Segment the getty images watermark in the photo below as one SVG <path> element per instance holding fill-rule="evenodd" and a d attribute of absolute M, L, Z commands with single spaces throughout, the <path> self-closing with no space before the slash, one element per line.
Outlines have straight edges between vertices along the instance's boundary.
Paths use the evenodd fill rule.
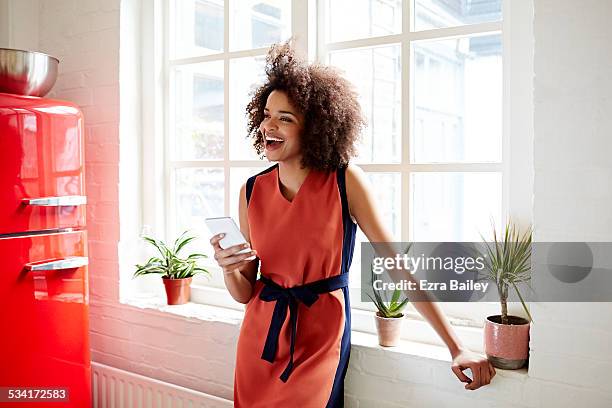
<path fill-rule="evenodd" d="M 372 282 L 373 290 L 392 291 L 397 289 L 407 291 L 423 290 L 428 291 L 477 291 L 486 292 L 490 282 L 482 282 L 472 279 L 463 280 L 450 278 L 446 281 L 431 281 L 426 279 L 412 280 L 405 278 L 397 281 L 385 282 L 382 275 L 387 271 L 397 271 L 407 273 L 412 277 L 420 271 L 436 270 L 443 271 L 451 276 L 453 272 L 457 277 L 462 275 L 467 271 L 475 271 L 482 272 L 485 268 L 486 255 L 474 257 L 468 256 L 444 256 L 426 256 L 422 254 L 415 256 L 404 253 L 389 257 L 374 257 L 372 264 L 372 272 L 376 278 Z"/>
<path fill-rule="evenodd" d="M 401 290 L 412 302 L 422 300 L 452 302 L 480 301 L 493 302 L 499 301 L 498 289 L 487 266 L 489 261 L 487 247 L 492 243 L 480 242 L 395 242 L 391 243 L 361 243 L 361 301 L 369 301 L 373 291 L 383 292 L 382 296 L 390 299 L 396 289 Z M 531 244 L 528 267 L 530 279 L 518 284 L 525 301 L 556 302 L 612 302 L 612 242 L 537 242 Z M 512 290 L 508 298 L 509 302 L 520 301 Z"/>

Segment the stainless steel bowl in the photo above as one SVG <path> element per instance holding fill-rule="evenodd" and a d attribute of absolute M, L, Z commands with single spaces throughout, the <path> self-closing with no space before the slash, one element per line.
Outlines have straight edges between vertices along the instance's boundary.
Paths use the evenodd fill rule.
<path fill-rule="evenodd" d="M 54 85 L 57 78 L 59 60 L 56 58 L 43 53 L 21 50 L 4 48 L 0 48 L 0 92 L 42 97 L 48 93 Z"/>

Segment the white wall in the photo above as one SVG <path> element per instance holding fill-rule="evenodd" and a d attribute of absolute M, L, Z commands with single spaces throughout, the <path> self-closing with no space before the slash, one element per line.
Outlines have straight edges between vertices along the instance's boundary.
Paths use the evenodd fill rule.
<path fill-rule="evenodd" d="M 60 77 L 52 96 L 73 100 L 82 106 L 86 116 L 88 190 L 105 201 L 96 204 L 87 216 L 94 235 L 90 236 L 91 280 L 91 337 L 92 357 L 95 361 L 231 399 L 234 354 L 239 322 L 231 319 L 211 321 L 180 317 L 150 310 L 140 310 L 119 303 L 117 242 L 119 228 L 112 224 L 119 207 L 119 161 L 129 160 L 120 146 L 139 136 L 120 129 L 120 86 L 129 88 L 132 84 L 122 78 L 137 78 L 139 73 L 129 68 L 120 75 L 119 61 L 130 41 L 119 40 L 120 24 L 131 24 L 137 1 L 123 0 L 121 8 L 130 12 L 120 17 L 120 0 L 40 0 L 39 39 L 41 50 L 61 57 Z M 612 63 L 607 44 L 612 32 L 607 23 L 612 16 L 612 3 L 601 0 L 535 0 L 535 69 L 534 222 L 537 239 L 610 240 L 612 222 L 609 209 L 612 205 L 609 184 L 612 166 L 610 162 L 612 123 L 608 114 L 612 109 L 610 75 Z M 448 406 L 513 407 L 585 406 L 592 407 L 612 407 L 612 394 L 607 390 L 612 370 L 611 356 L 612 332 L 608 327 L 612 316 L 611 305 L 549 304 L 535 308 L 529 376 L 498 375 L 491 386 L 468 393 L 453 377 L 447 362 L 407 356 L 359 346 L 354 347 L 347 383 L 348 405 L 352 407 Z M 133 99 L 133 89 L 125 95 L 122 88 L 121 101 Z M 138 126 L 131 122 L 126 129 L 138 132 Z"/>
<path fill-rule="evenodd" d="M 609 41 L 612 36 L 612 2 L 597 0 L 574 1 L 570 0 L 537 0 L 535 4 L 535 136 L 534 155 L 535 171 L 534 238 L 539 241 L 612 241 L 612 137 L 612 97 L 612 55 Z M 550 406 L 612 407 L 612 327 L 612 304 L 607 303 L 549 303 L 534 307 L 533 317 L 536 322 L 532 331 L 530 376 L 539 380 L 543 400 Z"/>
<path fill-rule="evenodd" d="M 10 18 L 10 12 L 9 8 L 10 0 L 0 0 L 0 47 L 9 48 L 11 44 L 10 37 L 11 33 Z"/>
<path fill-rule="evenodd" d="M 38 18 L 39 0 L 22 0 L 18 1 L 12 0 L 0 0 L 0 47 L 22 49 L 32 51 L 38 51 L 39 43 L 39 23 Z"/>

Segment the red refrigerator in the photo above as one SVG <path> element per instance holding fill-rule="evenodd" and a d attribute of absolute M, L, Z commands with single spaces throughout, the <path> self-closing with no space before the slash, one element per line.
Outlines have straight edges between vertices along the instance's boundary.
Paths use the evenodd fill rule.
<path fill-rule="evenodd" d="M 91 407 L 91 372 L 89 346 L 87 250 L 85 207 L 83 144 L 83 114 L 76 105 L 64 101 L 0 93 L 0 253 L 3 259 L 0 268 L 0 406 L 33 407 Z"/>

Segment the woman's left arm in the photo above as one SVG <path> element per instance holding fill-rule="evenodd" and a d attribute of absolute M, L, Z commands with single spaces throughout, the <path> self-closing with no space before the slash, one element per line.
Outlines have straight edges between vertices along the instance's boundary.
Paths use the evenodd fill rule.
<path fill-rule="evenodd" d="M 483 385 L 489 384 L 495 374 L 495 370 L 488 360 L 483 356 L 473 353 L 463 346 L 437 303 L 429 301 L 421 301 L 412 303 L 417 310 L 431 325 L 447 346 L 453 359 L 452 370 L 459 380 L 467 383 L 465 389 L 474 390 Z M 384 227 L 366 177 L 363 171 L 355 165 L 350 164 L 346 171 L 346 189 L 350 213 L 371 243 L 376 243 L 376 249 L 380 256 L 391 257 L 396 256 L 396 250 L 391 243 L 395 241 L 390 232 Z M 466 376 L 462 371 L 468 368 L 472 371 L 473 380 Z"/>

